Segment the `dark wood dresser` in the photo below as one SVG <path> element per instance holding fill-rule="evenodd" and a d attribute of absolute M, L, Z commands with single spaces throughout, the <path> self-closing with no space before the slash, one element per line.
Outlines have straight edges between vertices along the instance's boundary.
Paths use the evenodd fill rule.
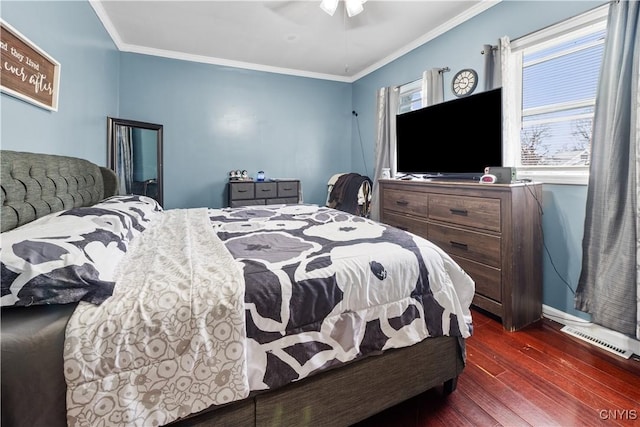
<path fill-rule="evenodd" d="M 542 318 L 542 274 L 541 183 L 495 184 L 483 184 L 471 182 L 380 180 L 381 222 L 415 233 L 428 239 L 442 248 L 476 281 L 476 291 L 473 304 L 501 318 L 504 328 L 510 331 L 518 330 Z"/>

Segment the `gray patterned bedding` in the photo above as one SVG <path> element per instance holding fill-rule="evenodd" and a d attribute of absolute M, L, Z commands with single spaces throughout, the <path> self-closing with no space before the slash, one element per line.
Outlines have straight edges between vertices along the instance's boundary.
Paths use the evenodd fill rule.
<path fill-rule="evenodd" d="M 162 425 L 208 407 L 242 399 L 251 391 L 275 389 L 337 366 L 391 349 L 410 346 L 432 336 L 457 336 L 461 346 L 471 333 L 470 307 L 475 283 L 447 254 L 423 238 L 369 220 L 332 209 L 309 205 L 280 205 L 226 209 L 163 210 L 151 199 L 138 196 L 109 198 L 97 208 L 56 213 L 11 231 L 10 240 L 2 236 L 2 306 L 79 302 L 68 323 L 65 341 L 65 376 L 69 425 Z M 73 216 L 83 227 L 74 231 L 68 220 Z M 51 250 L 37 251 L 35 241 Z M 54 291 L 42 287 L 55 282 Z"/>
<path fill-rule="evenodd" d="M 236 260 L 242 264 L 246 290 L 245 297 L 250 385 L 252 390 L 275 388 L 333 366 L 389 349 L 409 346 L 428 337 L 445 335 L 466 338 L 470 333 L 471 319 L 469 308 L 474 290 L 474 282 L 446 253 L 425 239 L 367 219 L 324 207 L 305 205 L 273 206 L 210 210 L 210 216 L 218 234 Z"/>

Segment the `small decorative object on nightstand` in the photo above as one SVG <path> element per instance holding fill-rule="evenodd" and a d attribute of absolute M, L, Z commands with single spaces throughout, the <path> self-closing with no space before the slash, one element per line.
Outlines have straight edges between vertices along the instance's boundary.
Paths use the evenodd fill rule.
<path fill-rule="evenodd" d="M 229 180 L 232 181 L 252 181 L 252 178 L 248 176 L 248 174 L 247 170 L 231 170 L 229 173 Z"/>

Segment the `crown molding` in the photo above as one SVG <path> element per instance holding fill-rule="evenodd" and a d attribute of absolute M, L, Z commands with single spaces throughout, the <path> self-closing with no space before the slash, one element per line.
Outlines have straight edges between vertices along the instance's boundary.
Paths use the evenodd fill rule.
<path fill-rule="evenodd" d="M 483 0 L 468 10 L 420 37 L 411 43 L 384 58 L 362 71 L 351 76 L 347 76 L 318 73 L 302 70 L 277 67 L 247 62 L 228 60 L 226 59 L 151 48 L 124 43 L 118 32 L 105 11 L 100 1 L 96 0 L 88 0 L 119 51 L 142 54 L 180 60 L 258 71 L 342 82 L 352 83 L 388 64 L 481 13 L 501 2 L 503 0 Z"/>

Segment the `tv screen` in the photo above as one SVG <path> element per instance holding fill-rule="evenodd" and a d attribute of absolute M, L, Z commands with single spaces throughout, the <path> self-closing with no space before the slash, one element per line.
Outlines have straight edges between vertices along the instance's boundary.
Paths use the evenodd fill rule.
<path fill-rule="evenodd" d="M 397 172 L 402 175 L 411 175 L 428 178 L 433 177 L 471 179 L 479 179 L 487 166 L 502 167 L 502 90 L 499 88 L 425 107 L 409 112 L 397 115 L 396 127 L 397 143 Z"/>

